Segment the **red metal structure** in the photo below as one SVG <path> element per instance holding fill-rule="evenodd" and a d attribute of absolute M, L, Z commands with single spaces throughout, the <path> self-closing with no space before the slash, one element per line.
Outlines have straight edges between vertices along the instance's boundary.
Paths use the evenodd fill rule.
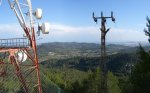
<path fill-rule="evenodd" d="M 33 13 L 31 1 L 29 0 L 20 0 L 20 3 L 19 0 L 8 0 L 10 7 L 14 12 L 20 24 L 20 25 L 25 33 L 25 38 L 18 38 L 4 39 L 0 39 L 0 51 L 1 55 L 0 62 L 0 84 L 4 85 L 4 86 L 9 84 L 5 84 L 6 82 L 8 83 L 8 81 L 5 82 L 3 79 L 10 77 L 11 79 L 15 73 L 15 78 L 14 80 L 19 80 L 15 83 L 14 86 L 13 92 L 22 91 L 21 93 L 32 93 L 30 92 L 38 93 L 42 93 L 41 79 L 40 78 L 39 64 L 37 52 L 36 39 L 35 35 L 34 22 L 34 14 L 39 20 L 41 17 L 41 12 L 43 12 L 39 9 Z M 24 58 L 25 54 L 26 55 L 28 59 L 27 62 L 22 62 L 25 61 Z M 20 52 L 22 53 L 21 57 L 22 57 L 20 61 L 19 59 L 20 55 L 19 57 L 18 53 Z M 15 88 L 16 85 L 17 87 L 17 83 L 18 81 L 21 83 L 18 85 L 19 89 Z M 26 20 L 24 16 L 28 16 L 29 20 L 29 22 L 27 21 Z M 3 90 L 2 93 L 7 93 L 6 90 Z M 26 9 L 22 9 L 22 6 L 26 7 Z M 44 24 L 42 28 L 46 29 Z"/>

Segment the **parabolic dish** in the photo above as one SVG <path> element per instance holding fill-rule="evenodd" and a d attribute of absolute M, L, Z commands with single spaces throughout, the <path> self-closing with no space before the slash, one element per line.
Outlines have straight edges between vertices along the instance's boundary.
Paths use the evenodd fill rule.
<path fill-rule="evenodd" d="M 44 23 L 42 25 L 42 33 L 44 34 L 48 34 L 50 29 L 50 26 L 48 22 Z"/>
<path fill-rule="evenodd" d="M 35 11 L 35 15 L 37 19 L 41 19 L 42 17 L 42 10 L 43 9 L 39 8 Z"/>
<path fill-rule="evenodd" d="M 23 51 L 18 51 L 17 54 L 17 58 L 18 62 L 25 62 L 27 60 L 27 56 L 25 52 Z"/>

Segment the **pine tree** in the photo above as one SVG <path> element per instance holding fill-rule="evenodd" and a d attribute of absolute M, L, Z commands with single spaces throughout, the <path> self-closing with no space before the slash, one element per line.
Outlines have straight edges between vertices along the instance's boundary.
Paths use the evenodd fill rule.
<path fill-rule="evenodd" d="M 148 40 L 150 44 L 150 21 L 149 17 L 146 18 L 147 22 L 146 24 L 147 28 L 148 29 L 144 29 L 145 35 L 149 37 L 149 38 Z"/>
<path fill-rule="evenodd" d="M 136 64 L 134 69 L 131 75 L 130 82 L 131 80 L 132 86 L 132 91 L 133 89 L 132 93 L 150 93 L 150 51 L 148 52 L 147 52 L 143 49 L 141 45 L 140 44 L 138 55 L 139 55 L 138 59 L 139 57 L 139 62 Z M 148 36 L 149 36 L 148 42 L 149 41 L 150 43 L 150 20 L 147 16 L 147 28 L 149 29 L 144 29 L 145 34 Z"/>
<path fill-rule="evenodd" d="M 150 54 L 149 52 L 145 52 L 145 51 L 140 45 L 140 49 L 138 55 L 139 53 L 139 61 L 135 66 L 135 68 L 131 76 L 131 82 L 133 85 L 133 93 L 150 93 L 150 83 L 149 85 L 150 81 Z"/>

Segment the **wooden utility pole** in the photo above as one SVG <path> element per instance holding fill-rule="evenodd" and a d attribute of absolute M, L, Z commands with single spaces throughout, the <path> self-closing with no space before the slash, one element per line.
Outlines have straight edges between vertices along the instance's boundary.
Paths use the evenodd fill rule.
<path fill-rule="evenodd" d="M 93 18 L 96 23 L 97 23 L 97 20 L 100 19 L 101 19 L 101 30 L 100 28 L 101 32 L 101 60 L 100 67 L 102 71 L 102 75 L 101 76 L 102 78 L 100 88 L 100 93 L 108 93 L 107 84 L 107 74 L 108 70 L 107 72 L 107 65 L 106 67 L 107 62 L 107 58 L 105 57 L 107 57 L 106 50 L 106 44 L 105 39 L 106 41 L 106 36 L 107 32 L 111 29 L 110 28 L 106 29 L 106 24 L 105 26 L 106 22 L 106 19 L 111 18 L 113 22 L 115 22 L 115 18 L 113 16 L 113 12 L 111 12 L 111 17 L 105 17 L 103 16 L 103 12 L 101 12 L 101 17 L 95 17 L 93 12 Z"/>

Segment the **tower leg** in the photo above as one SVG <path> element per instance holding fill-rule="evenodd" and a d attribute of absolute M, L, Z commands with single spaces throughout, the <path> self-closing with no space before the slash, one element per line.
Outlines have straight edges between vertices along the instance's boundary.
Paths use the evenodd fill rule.
<path fill-rule="evenodd" d="M 10 60 L 15 69 L 16 73 L 16 74 L 18 78 L 21 83 L 25 93 L 29 93 L 29 91 L 24 78 L 21 72 L 19 65 L 18 65 L 16 60 L 15 57 L 16 56 L 10 56 Z"/>
<path fill-rule="evenodd" d="M 34 31 L 35 32 L 33 27 L 32 29 L 32 34 L 33 32 L 32 37 L 32 46 L 34 54 L 34 62 L 36 66 L 36 69 L 38 81 L 38 89 L 39 93 L 42 93 L 42 89 L 40 77 L 39 65 L 37 53 L 37 49 L 35 37 Z"/>

